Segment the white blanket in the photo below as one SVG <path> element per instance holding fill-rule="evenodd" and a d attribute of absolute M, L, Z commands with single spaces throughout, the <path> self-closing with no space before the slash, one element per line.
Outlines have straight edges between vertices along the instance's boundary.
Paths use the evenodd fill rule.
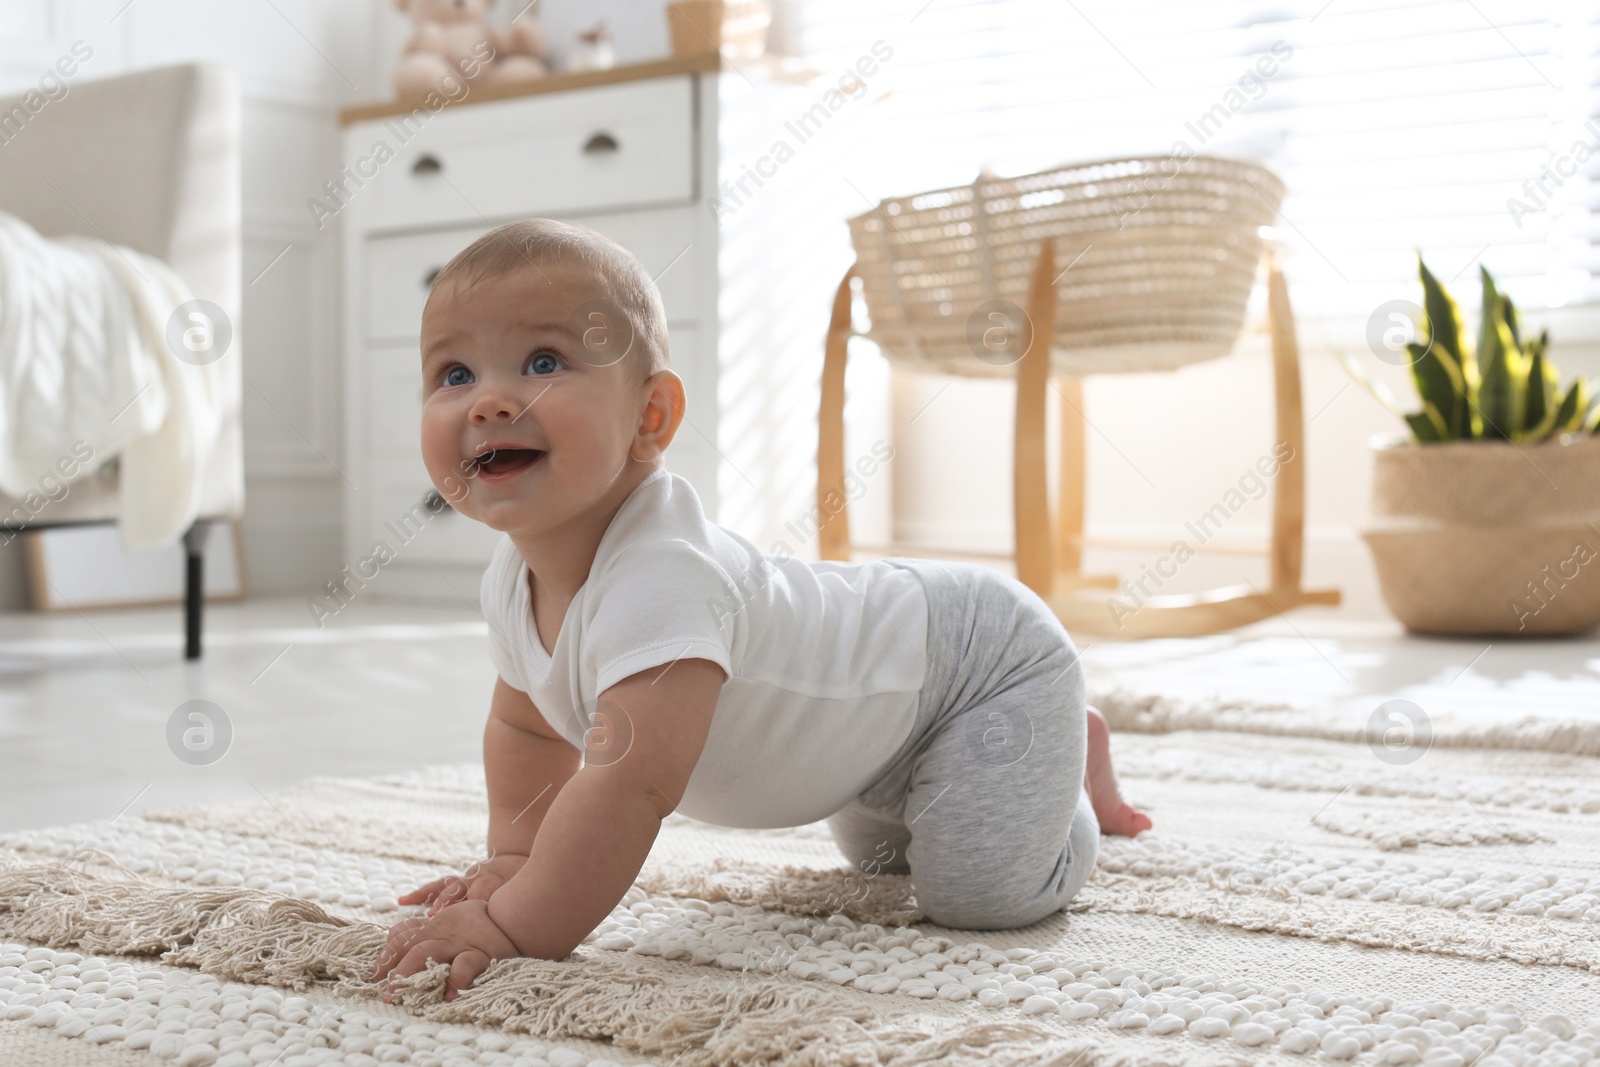
<path fill-rule="evenodd" d="M 206 463 L 217 439 L 226 390 L 239 358 L 236 350 L 203 367 L 179 360 L 168 348 L 167 324 L 176 308 L 193 297 L 184 282 L 161 261 L 123 247 L 84 238 L 45 239 L 20 219 L 0 212 L 0 491 L 17 499 L 39 490 L 40 481 L 81 441 L 93 447 L 93 458 L 74 481 L 119 455 L 119 530 L 123 548 L 131 553 L 172 543 L 197 517 Z"/>

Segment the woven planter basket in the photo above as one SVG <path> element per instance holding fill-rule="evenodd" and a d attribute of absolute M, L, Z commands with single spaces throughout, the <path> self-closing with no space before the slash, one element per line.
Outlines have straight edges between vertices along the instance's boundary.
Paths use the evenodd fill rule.
<path fill-rule="evenodd" d="M 1021 314 L 1042 238 L 1055 237 L 1059 282 L 1052 373 L 1058 376 L 1163 371 L 1228 354 L 1238 339 L 1263 246 L 1259 228 L 1272 222 L 1285 189 L 1274 173 L 1258 165 L 1214 157 L 1151 156 L 1071 165 L 1013 178 L 981 177 L 972 184 L 882 201 L 876 209 L 848 220 L 871 321 L 869 336 L 889 357 L 934 373 L 1011 378 L 1016 370 L 1006 362 L 983 358 L 976 342 L 993 301 L 1009 301 Z"/>
<path fill-rule="evenodd" d="M 1600 437 L 1587 436 L 1567 443 L 1522 444 L 1474 441 L 1421 444 L 1398 438 L 1375 441 L 1371 518 L 1362 531 L 1373 556 L 1384 600 L 1396 617 L 1413 632 L 1482 636 L 1575 634 L 1600 626 Z"/>

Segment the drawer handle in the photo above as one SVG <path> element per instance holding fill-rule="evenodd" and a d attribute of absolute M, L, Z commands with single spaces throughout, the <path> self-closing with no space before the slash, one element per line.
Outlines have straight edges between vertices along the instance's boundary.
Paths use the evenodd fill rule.
<path fill-rule="evenodd" d="M 423 280 L 423 285 L 425 289 L 431 290 L 437 278 L 442 271 L 442 267 L 433 267 L 425 276 Z"/>
<path fill-rule="evenodd" d="M 425 154 L 416 160 L 411 168 L 413 175 L 420 176 L 442 173 L 443 164 L 437 157 L 431 154 Z"/>
<path fill-rule="evenodd" d="M 430 490 L 424 497 L 422 503 L 428 511 L 436 513 L 442 510 L 454 510 L 448 502 L 435 490 Z"/>
<path fill-rule="evenodd" d="M 602 131 L 592 135 L 584 145 L 582 151 L 591 155 L 616 152 L 619 147 L 619 142 L 611 134 Z"/>

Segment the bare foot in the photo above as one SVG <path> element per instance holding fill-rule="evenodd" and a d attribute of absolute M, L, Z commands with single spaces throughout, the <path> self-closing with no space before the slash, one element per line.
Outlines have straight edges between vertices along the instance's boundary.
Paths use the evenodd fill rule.
<path fill-rule="evenodd" d="M 1109 743 L 1109 729 L 1101 712 L 1089 705 L 1086 709 L 1087 718 L 1088 752 L 1085 785 L 1103 833 L 1132 837 L 1152 827 L 1152 819 L 1123 801 L 1112 764 Z"/>

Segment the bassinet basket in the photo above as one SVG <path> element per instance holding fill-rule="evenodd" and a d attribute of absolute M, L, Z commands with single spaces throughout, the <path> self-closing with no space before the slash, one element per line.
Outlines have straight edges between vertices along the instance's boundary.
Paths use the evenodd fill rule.
<path fill-rule="evenodd" d="M 1021 313 L 1042 239 L 1054 236 L 1060 275 L 1050 373 L 1058 377 L 1168 370 L 1226 355 L 1238 340 L 1264 244 L 1259 228 L 1273 222 L 1285 188 L 1274 173 L 1256 164 L 1210 156 L 1149 156 L 1070 165 L 1012 178 L 981 176 L 975 183 L 883 201 L 873 210 L 848 220 L 871 324 L 866 334 L 889 357 L 934 373 L 1010 378 L 1016 371 L 1004 361 L 978 358 L 973 317 L 1005 300 Z"/>
<path fill-rule="evenodd" d="M 836 288 L 825 343 L 819 410 L 817 500 L 819 555 L 826 560 L 850 560 L 856 546 L 888 555 L 974 555 L 974 551 L 916 544 L 854 545 L 850 538 L 844 416 L 853 280 L 861 276 L 871 324 L 865 335 L 908 370 L 1015 379 L 1016 405 L 1012 431 L 1013 562 L 1017 579 L 1037 594 L 1072 633 L 1123 636 L 1192 636 L 1237 627 L 1307 605 L 1337 605 L 1339 590 L 1304 588 L 1305 426 L 1295 325 L 1279 254 L 1268 252 L 1262 228 L 1274 219 L 1285 188 L 1273 173 L 1253 164 L 1213 157 L 1147 157 L 1072 165 L 1006 180 L 985 175 L 972 184 L 890 200 L 849 221 L 857 257 Z M 1085 537 L 1087 421 L 1082 378 L 1090 374 L 1165 371 L 1227 354 L 1239 338 L 1258 265 L 1267 260 L 1267 313 L 1272 349 L 1273 440 L 1288 449 L 1274 476 L 1267 589 L 1248 583 L 1195 594 L 1158 595 L 1111 575 L 1083 572 L 1085 547 L 1170 551 L 1170 541 Z M 1058 488 L 1053 512 L 1048 491 L 1047 396 L 1059 399 Z M 1033 344 L 1035 328 L 1053 344 Z"/>

